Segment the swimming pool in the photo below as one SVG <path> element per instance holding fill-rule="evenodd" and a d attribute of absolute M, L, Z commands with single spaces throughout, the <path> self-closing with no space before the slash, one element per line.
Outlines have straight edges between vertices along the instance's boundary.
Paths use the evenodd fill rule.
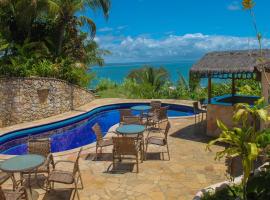
<path fill-rule="evenodd" d="M 91 128 L 95 123 L 99 123 L 103 133 L 107 132 L 109 128 L 118 123 L 120 119 L 119 109 L 129 108 L 136 105 L 148 105 L 145 103 L 120 103 L 122 104 L 117 104 L 102 106 L 94 109 L 88 112 L 78 116 L 61 121 L 56 122 L 52 123 L 27 129 L 24 129 L 8 133 L 0 136 L 0 154 L 17 155 L 21 155 L 27 153 L 27 146 L 26 144 L 29 137 L 41 138 L 44 137 L 51 137 L 51 148 L 52 152 L 59 152 L 68 150 L 93 143 L 96 139 L 95 135 Z M 189 116 L 193 115 L 193 108 L 188 106 L 172 104 L 162 104 L 162 106 L 169 106 L 168 115 L 170 117 L 174 117 Z M 138 112 L 134 112 L 134 114 L 138 114 Z"/>

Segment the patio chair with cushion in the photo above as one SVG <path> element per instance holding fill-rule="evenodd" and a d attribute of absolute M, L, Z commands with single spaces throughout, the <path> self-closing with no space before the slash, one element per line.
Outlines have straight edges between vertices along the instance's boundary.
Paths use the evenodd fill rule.
<path fill-rule="evenodd" d="M 145 152 L 147 155 L 148 146 L 151 145 L 149 144 L 163 147 L 166 146 L 167 150 L 167 152 L 166 152 L 168 155 L 168 160 L 170 160 L 170 156 L 168 143 L 167 139 L 169 130 L 170 130 L 171 126 L 169 121 L 165 122 L 166 121 L 162 122 L 163 125 L 165 123 L 165 129 L 160 129 L 161 133 L 162 131 L 163 136 L 151 136 L 146 138 L 146 147 Z M 163 160 L 164 158 L 164 152 L 162 152 Z"/>
<path fill-rule="evenodd" d="M 132 114 L 131 109 L 121 109 L 120 111 L 119 109 L 120 115 L 120 124 L 122 124 L 124 119 L 124 117 L 128 116 L 132 116 Z"/>
<path fill-rule="evenodd" d="M 81 175 L 79 167 L 79 160 L 82 150 L 82 148 L 80 148 L 75 161 L 65 160 L 60 160 L 55 162 L 55 169 L 50 172 L 48 179 L 48 186 L 50 190 L 53 189 L 54 189 L 54 183 L 69 184 L 74 184 L 75 188 L 74 189 L 74 193 L 72 199 L 74 199 L 76 194 L 77 194 L 77 198 L 80 199 L 78 191 L 78 183 L 80 180 L 81 186 L 80 190 L 81 189 L 83 189 L 83 184 Z M 67 165 L 70 164 L 73 169 L 71 170 L 61 170 L 63 169 L 63 165 L 61 166 L 60 167 L 59 164 L 63 164 L 68 167 Z M 59 166 L 59 169 L 57 169 L 58 167 Z"/>
<path fill-rule="evenodd" d="M 28 146 L 28 153 L 31 154 L 36 154 L 44 156 L 46 159 L 43 165 L 37 168 L 34 173 L 41 174 L 47 174 L 47 177 L 49 174 L 51 169 L 54 169 L 54 163 L 53 156 L 51 152 L 51 142 L 50 138 L 31 138 L 33 139 L 29 139 L 27 144 Z M 25 174 L 29 174 L 30 173 L 26 171 L 26 172 L 21 173 L 21 181 L 22 183 L 24 173 Z M 29 172 L 32 173 L 34 172 Z"/>
<path fill-rule="evenodd" d="M 98 148 L 100 148 L 100 152 L 102 155 L 102 148 L 105 147 L 113 145 L 113 142 L 111 138 L 104 138 L 102 132 L 100 125 L 97 122 L 92 128 L 92 129 L 94 132 L 96 136 L 96 160 L 98 157 Z"/>
<path fill-rule="evenodd" d="M 132 137 L 113 137 L 113 169 L 115 169 L 116 165 L 116 160 L 122 161 L 123 156 L 135 156 L 137 173 L 139 172 L 139 155 L 141 152 L 141 163 L 143 158 L 142 153 L 141 145 L 137 142 L 136 138 Z"/>
<path fill-rule="evenodd" d="M 24 187 L 20 187 L 15 190 L 13 190 L 3 191 L 1 187 L 0 188 L 0 200 L 28 200 L 27 192 L 25 188 Z"/>

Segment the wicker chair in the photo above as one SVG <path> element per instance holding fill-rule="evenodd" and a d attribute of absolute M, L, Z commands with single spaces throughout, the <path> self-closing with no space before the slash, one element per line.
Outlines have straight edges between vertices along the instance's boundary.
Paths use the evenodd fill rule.
<path fill-rule="evenodd" d="M 123 125 L 137 124 L 135 125 L 143 125 L 140 117 L 138 116 L 126 116 L 125 118 L 124 116 Z M 137 141 L 140 145 L 141 150 L 144 151 L 144 136 L 143 134 L 140 134 L 132 136 L 131 135 L 128 137 L 134 137 L 138 140 Z"/>
<path fill-rule="evenodd" d="M 15 190 L 3 191 L 1 187 L 0 188 L 0 200 L 28 200 L 27 192 L 25 188 L 24 187 L 20 187 Z"/>
<path fill-rule="evenodd" d="M 136 124 L 141 125 L 142 123 L 141 118 L 138 116 L 124 116 L 123 118 L 122 125 Z"/>
<path fill-rule="evenodd" d="M 53 189 L 54 189 L 54 183 L 70 184 L 74 184 L 75 188 L 74 189 L 74 193 L 72 199 L 74 199 L 76 194 L 77 194 L 77 198 L 80 199 L 78 191 L 78 183 L 80 180 L 81 186 L 80 190 L 81 189 L 83 189 L 83 184 L 81 175 L 79 167 L 79 160 L 82 150 L 82 148 L 81 147 L 78 153 L 75 161 L 66 160 L 62 160 L 55 162 L 55 169 L 50 172 L 48 179 L 48 186 L 50 190 Z M 67 164 L 71 164 L 73 165 L 73 169 L 72 171 L 56 169 L 59 163 Z"/>
<path fill-rule="evenodd" d="M 92 128 L 92 129 L 94 132 L 96 136 L 96 158 L 98 158 L 98 148 L 100 148 L 100 151 L 102 155 L 102 148 L 105 147 L 113 145 L 113 142 L 111 138 L 103 138 L 102 131 L 100 126 L 97 122 Z"/>
<path fill-rule="evenodd" d="M 11 176 L 8 174 L 4 172 L 0 171 L 0 185 L 1 185 L 8 180 Z"/>
<path fill-rule="evenodd" d="M 148 119 L 148 126 L 149 126 L 152 127 L 150 126 L 156 127 L 156 125 L 159 130 L 160 126 L 159 125 L 160 123 L 166 121 L 164 122 L 168 121 L 168 117 L 167 113 L 169 106 L 164 106 L 166 107 L 161 107 L 160 109 L 156 110 L 154 115 Z"/>
<path fill-rule="evenodd" d="M 36 173 L 43 174 L 47 174 L 47 177 L 49 174 L 51 169 L 54 169 L 54 163 L 53 156 L 51 152 L 51 143 L 50 138 L 39 138 L 37 139 L 29 139 L 28 142 L 28 153 L 31 154 L 36 154 L 44 156 L 46 159 L 46 160 L 42 166 L 38 167 L 38 169 L 34 172 Z M 30 173 L 26 171 L 26 172 L 21 173 L 21 183 L 23 179 L 23 174 L 28 174 Z"/>
<path fill-rule="evenodd" d="M 132 114 L 131 109 L 121 109 L 120 111 L 119 109 L 120 115 L 120 124 L 122 124 L 124 119 L 124 117 L 128 116 L 132 116 Z"/>
<path fill-rule="evenodd" d="M 115 170 L 116 160 L 122 161 L 122 156 L 127 156 L 127 155 L 131 156 L 135 156 L 137 173 L 139 172 L 139 152 L 142 155 L 140 144 L 137 142 L 136 138 L 132 137 L 113 137 L 113 167 Z M 141 155 L 141 163 L 143 158 Z"/>
<path fill-rule="evenodd" d="M 150 117 L 154 115 L 156 111 L 160 109 L 162 104 L 162 102 L 160 101 L 151 101 L 150 104 L 151 108 L 152 107 L 148 114 L 149 117 L 150 115 Z"/>
<path fill-rule="evenodd" d="M 165 122 L 165 121 L 161 123 L 164 124 L 165 124 L 165 129 L 161 129 L 159 130 L 163 133 L 163 137 L 153 136 L 147 137 L 146 140 L 146 146 L 145 153 L 147 154 L 148 145 L 150 144 L 160 146 L 166 146 L 167 150 L 168 158 L 168 160 L 170 160 L 170 156 L 168 143 L 167 139 L 169 130 L 170 130 L 171 126 L 169 121 Z M 163 160 L 164 158 L 164 152 L 162 152 Z"/>
<path fill-rule="evenodd" d="M 199 108 L 199 102 L 193 102 L 193 108 L 194 112 L 195 116 L 194 114 L 195 120 L 195 125 L 197 122 L 197 117 L 198 119 L 198 123 L 200 119 L 200 114 L 202 114 L 201 122 L 202 120 L 203 122 L 204 114 L 206 115 L 207 113 L 207 111 Z"/>

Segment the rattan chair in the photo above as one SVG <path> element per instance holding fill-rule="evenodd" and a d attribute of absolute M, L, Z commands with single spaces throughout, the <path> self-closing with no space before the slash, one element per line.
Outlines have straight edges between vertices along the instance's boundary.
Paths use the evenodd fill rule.
<path fill-rule="evenodd" d="M 124 117 L 122 126 L 123 125 L 129 125 L 134 124 L 139 125 L 143 125 L 140 117 L 138 116 L 127 116 L 125 117 Z M 143 134 L 140 134 L 136 135 L 129 135 L 129 137 L 134 137 L 136 138 L 138 143 L 139 143 L 142 150 L 143 152 L 144 150 L 144 136 Z"/>
<path fill-rule="evenodd" d="M 200 121 L 200 114 L 202 118 L 201 117 L 201 121 L 203 121 L 204 115 L 205 114 L 206 116 L 207 112 L 208 111 L 199 108 L 199 102 L 193 102 L 193 107 L 195 120 L 195 124 Z M 198 121 L 197 119 L 198 117 Z"/>
<path fill-rule="evenodd" d="M 143 161 L 142 150 L 140 145 L 134 137 L 113 137 L 113 169 L 115 169 L 116 164 L 116 160 L 122 161 L 123 156 L 135 156 L 137 173 L 139 172 L 139 155 L 141 152 L 141 162 Z"/>
<path fill-rule="evenodd" d="M 0 171 L 0 185 L 1 185 L 8 180 L 11 176 L 5 172 Z"/>
<path fill-rule="evenodd" d="M 132 116 L 132 114 L 131 109 L 121 109 L 120 111 L 119 109 L 120 115 L 120 124 L 122 124 L 124 119 L 124 117 L 128 116 Z"/>
<path fill-rule="evenodd" d="M 141 125 L 142 125 L 142 122 L 140 117 L 138 116 L 124 116 L 123 118 L 122 125 L 136 124 Z"/>
<path fill-rule="evenodd" d="M 15 190 L 13 190 L 3 191 L 1 187 L 0 188 L 0 200 L 28 200 L 27 192 L 25 188 L 24 187 L 20 187 Z"/>
<path fill-rule="evenodd" d="M 160 132 L 162 132 L 163 136 L 151 136 L 146 138 L 146 142 L 144 143 L 146 143 L 145 154 L 147 154 L 148 146 L 148 145 L 152 144 L 151 145 L 163 146 L 162 147 L 166 146 L 167 150 L 168 158 L 168 160 L 170 160 L 170 156 L 168 143 L 167 139 L 169 130 L 170 130 L 171 126 L 169 121 L 165 121 L 161 123 L 164 124 L 165 124 L 165 129 L 160 129 Z M 162 152 L 163 159 L 164 161 L 164 152 Z M 145 157 L 146 159 L 146 156 Z"/>
<path fill-rule="evenodd" d="M 80 199 L 78 191 L 78 183 L 80 180 L 81 186 L 80 190 L 81 189 L 83 189 L 83 184 L 81 175 L 79 167 L 79 160 L 82 150 L 82 148 L 81 147 L 78 153 L 75 161 L 65 160 L 56 161 L 55 164 L 55 169 L 50 172 L 48 179 L 48 184 L 49 190 L 54 189 L 54 183 L 70 184 L 74 184 L 75 188 L 74 189 L 74 193 L 72 199 L 74 199 L 76 194 L 77 194 L 78 199 Z M 66 164 L 64 165 L 71 164 L 72 164 L 73 168 L 73 170 L 71 171 L 59 169 L 57 169 L 57 167 L 59 163 Z"/>
<path fill-rule="evenodd" d="M 50 170 L 54 169 L 54 163 L 53 156 L 51 152 L 51 142 L 50 138 L 32 138 L 30 139 L 29 139 L 27 144 L 28 146 L 28 153 L 31 154 L 36 154 L 44 156 L 46 159 L 43 165 L 39 167 L 34 171 L 36 172 L 30 172 L 30 173 L 43 174 L 47 174 L 47 176 L 49 175 L 50 171 Z M 23 179 L 23 174 L 29 174 L 29 172 L 26 171 L 21 173 L 21 183 Z"/>
<path fill-rule="evenodd" d="M 157 127 L 158 129 L 160 128 L 159 125 L 161 122 L 165 122 L 168 121 L 168 116 L 167 112 L 169 108 L 169 106 L 165 106 L 163 107 L 159 108 L 161 109 L 156 110 L 152 118 L 151 116 L 147 121 L 148 121 L 148 124 L 147 125 L 151 127 Z"/>
<path fill-rule="evenodd" d="M 151 109 L 148 114 L 148 116 L 153 116 L 155 112 L 161 108 L 162 104 L 162 102 L 160 101 L 151 101 L 150 103 Z"/>
<path fill-rule="evenodd" d="M 100 152 L 102 155 L 102 148 L 105 147 L 113 145 L 113 142 L 111 138 L 104 138 L 102 132 L 100 125 L 97 122 L 92 128 L 92 129 L 94 132 L 96 136 L 96 160 L 98 157 L 98 148 L 100 148 Z"/>

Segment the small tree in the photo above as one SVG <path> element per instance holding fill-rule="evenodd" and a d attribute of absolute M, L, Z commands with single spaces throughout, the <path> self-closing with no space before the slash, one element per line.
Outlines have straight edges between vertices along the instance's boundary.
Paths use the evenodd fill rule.
<path fill-rule="evenodd" d="M 217 120 L 217 124 L 221 131 L 220 137 L 216 139 L 209 142 L 206 149 L 210 150 L 210 146 L 218 142 L 229 144 L 224 150 L 216 153 L 215 159 L 220 159 L 225 156 L 238 156 L 241 158 L 243 170 L 243 179 L 242 181 L 243 185 L 244 199 L 246 199 L 246 185 L 251 172 L 253 169 L 253 165 L 258 156 L 261 152 L 263 147 L 268 144 L 267 138 L 269 142 L 269 130 L 267 129 L 260 131 L 258 125 L 257 121 L 261 120 L 267 122 L 269 118 L 263 98 L 260 98 L 253 106 L 246 104 L 242 103 L 235 106 L 236 110 L 232 119 L 239 125 L 230 129 L 224 124 L 221 121 Z"/>

